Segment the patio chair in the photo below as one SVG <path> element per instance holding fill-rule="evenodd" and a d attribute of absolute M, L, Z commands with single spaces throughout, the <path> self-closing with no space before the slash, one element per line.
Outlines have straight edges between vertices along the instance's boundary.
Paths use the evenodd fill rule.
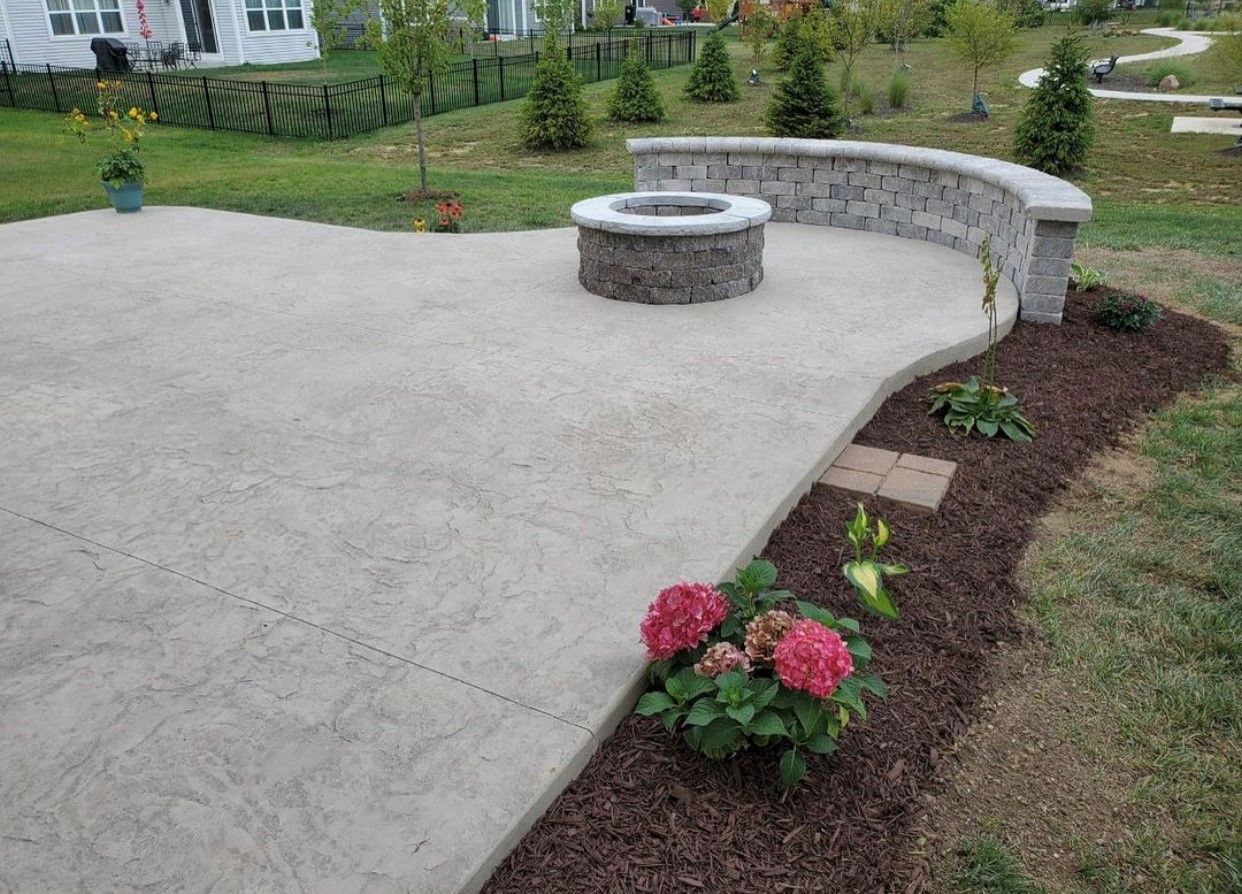
<path fill-rule="evenodd" d="M 174 42 L 160 54 L 162 67 L 176 69 L 185 58 L 186 52 L 185 44 L 181 42 Z"/>
<path fill-rule="evenodd" d="M 1119 58 L 1115 53 L 1106 61 L 1098 61 L 1091 64 L 1090 73 L 1096 80 L 1097 84 L 1102 83 L 1105 75 L 1112 73 Z"/>
<path fill-rule="evenodd" d="M 196 41 L 190 41 L 187 45 L 187 50 L 185 60 L 190 67 L 196 67 L 201 58 L 202 52 L 202 44 Z"/>

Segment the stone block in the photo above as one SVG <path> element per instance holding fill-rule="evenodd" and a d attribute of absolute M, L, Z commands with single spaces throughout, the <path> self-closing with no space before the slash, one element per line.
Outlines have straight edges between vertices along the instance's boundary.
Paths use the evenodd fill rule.
<path fill-rule="evenodd" d="M 882 177 L 882 189 L 893 192 L 913 193 L 914 182 L 907 179 L 892 175 Z"/>
<path fill-rule="evenodd" d="M 831 189 L 831 197 L 851 201 L 863 201 L 865 191 L 861 186 L 835 185 Z"/>
<path fill-rule="evenodd" d="M 1027 272 L 1034 275 L 1043 276 L 1067 277 L 1071 271 L 1071 261 L 1066 258 L 1032 258 L 1029 262 Z"/>
<path fill-rule="evenodd" d="M 943 220 L 940 216 L 917 210 L 912 213 L 911 222 L 916 225 L 926 227 L 929 229 L 940 229 Z"/>
<path fill-rule="evenodd" d="M 865 219 L 856 215 L 835 213 L 831 215 L 831 225 L 837 227 L 860 230 L 864 229 Z"/>
<path fill-rule="evenodd" d="M 780 181 L 796 182 L 800 183 L 805 182 L 809 182 L 812 178 L 812 171 L 806 168 L 792 167 L 781 167 L 779 170 L 779 177 Z"/>
<path fill-rule="evenodd" d="M 926 182 L 913 182 L 913 194 L 930 200 L 939 200 L 943 193 L 943 187 L 937 184 Z"/>
<path fill-rule="evenodd" d="M 1073 256 L 1074 238 L 1047 236 L 1035 236 L 1029 255 L 1033 257 L 1071 259 Z"/>
<path fill-rule="evenodd" d="M 894 205 L 886 205 L 881 208 L 881 218 L 898 223 L 911 223 L 913 212 L 909 209 Z"/>
<path fill-rule="evenodd" d="M 797 184 L 793 182 L 769 179 L 765 179 L 760 184 L 760 194 L 764 196 L 772 196 L 791 195 L 795 194 Z"/>
<path fill-rule="evenodd" d="M 818 212 L 831 213 L 845 213 L 847 205 L 845 200 L 826 198 L 814 198 L 812 201 L 812 209 Z"/>
<path fill-rule="evenodd" d="M 813 210 L 809 211 L 799 210 L 796 218 L 798 223 L 822 226 L 827 226 L 831 225 L 830 214 L 824 211 Z"/>
<path fill-rule="evenodd" d="M 873 203 L 882 206 L 893 205 L 895 202 L 896 193 L 880 189 L 866 188 L 864 191 L 864 201 Z"/>
<path fill-rule="evenodd" d="M 901 207 L 907 208 L 913 211 L 925 211 L 927 199 L 911 194 L 895 193 L 895 204 Z"/>
<path fill-rule="evenodd" d="M 678 165 L 675 171 L 675 178 L 688 180 L 701 179 L 707 178 L 707 166 L 703 165 Z"/>
<path fill-rule="evenodd" d="M 878 218 L 880 213 L 880 206 L 876 203 L 864 201 L 848 201 L 846 208 L 847 214 L 861 217 Z"/>
<path fill-rule="evenodd" d="M 779 209 L 808 210 L 812 210 L 812 197 L 801 195 L 783 195 L 776 197 L 775 207 Z"/>
<path fill-rule="evenodd" d="M 850 470 L 833 466 L 826 471 L 819 481 L 824 485 L 853 493 L 871 495 L 875 494 L 883 480 L 881 476 L 870 473 Z"/>
<path fill-rule="evenodd" d="M 869 231 L 894 236 L 898 235 L 896 222 L 892 221 L 875 218 L 867 218 L 865 222 L 865 229 Z"/>
<path fill-rule="evenodd" d="M 903 453 L 896 459 L 894 464 L 901 467 L 949 478 L 955 474 L 957 467 L 957 463 L 952 461 L 938 459 L 907 453 Z"/>
<path fill-rule="evenodd" d="M 833 462 L 833 466 L 851 470 L 871 473 L 880 476 L 886 475 L 896 464 L 900 457 L 899 453 L 894 451 L 854 444 L 849 444 Z"/>
<path fill-rule="evenodd" d="M 816 168 L 813 172 L 813 182 L 817 183 L 832 184 L 846 184 L 848 179 L 848 174 L 841 171 L 825 168 Z"/>
<path fill-rule="evenodd" d="M 899 170 L 899 164 L 876 160 L 870 160 L 868 164 L 868 172 L 885 176 L 898 174 Z"/>
<path fill-rule="evenodd" d="M 925 167 L 915 165 L 901 164 L 899 170 L 900 176 L 913 181 L 930 181 L 931 177 L 931 171 Z"/>
<path fill-rule="evenodd" d="M 878 189 L 882 188 L 883 177 L 877 174 L 862 172 L 857 173 L 852 173 L 848 175 L 848 184 L 854 186 L 861 186 L 865 189 Z"/>
<path fill-rule="evenodd" d="M 928 232 L 927 228 L 905 223 L 898 223 L 897 228 L 897 234 L 902 237 L 924 241 L 928 240 Z"/>
<path fill-rule="evenodd" d="M 931 474 L 913 469 L 896 466 L 884 479 L 877 491 L 877 495 L 894 501 L 916 510 L 933 512 L 937 510 L 950 485 L 950 479 L 944 476 Z"/>
<path fill-rule="evenodd" d="M 742 178 L 742 167 L 739 165 L 719 164 L 708 165 L 707 176 L 712 179 L 729 180 Z"/>
<path fill-rule="evenodd" d="M 966 238 L 968 230 L 965 224 L 955 220 L 947 218 L 942 218 L 940 226 L 941 231 L 951 236 L 959 238 Z"/>
<path fill-rule="evenodd" d="M 747 179 L 728 180 L 728 192 L 732 194 L 741 195 L 759 195 L 759 182 L 755 180 Z"/>
<path fill-rule="evenodd" d="M 1042 219 L 1037 221 L 1035 231 L 1037 236 L 1049 236 L 1074 238 L 1077 232 L 1078 223 L 1070 221 L 1059 221 Z"/>

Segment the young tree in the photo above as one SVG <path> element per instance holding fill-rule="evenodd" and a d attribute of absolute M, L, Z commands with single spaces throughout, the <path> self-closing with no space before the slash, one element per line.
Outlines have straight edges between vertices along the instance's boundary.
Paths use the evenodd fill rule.
<path fill-rule="evenodd" d="M 728 18 L 737 0 L 706 0 L 705 5 L 709 16 L 712 22 L 720 23 Z"/>
<path fill-rule="evenodd" d="M 812 45 L 803 44 L 790 63 L 787 75 L 782 79 L 766 114 L 766 122 L 770 133 L 778 137 L 790 137 L 814 139 L 830 139 L 841 135 L 846 124 L 837 96 L 827 82 L 822 61 Z"/>
<path fill-rule="evenodd" d="M 1242 32 L 1236 31 L 1232 33 L 1220 34 L 1214 38 L 1214 45 L 1210 51 L 1209 61 L 1213 71 L 1224 81 L 1238 87 L 1242 87 Z"/>
<path fill-rule="evenodd" d="M 1014 138 L 1015 154 L 1020 162 L 1051 174 L 1060 175 L 1071 171 L 1082 163 L 1093 141 L 1093 99 L 1089 92 L 1086 62 L 1089 50 L 1079 35 L 1071 33 L 1059 39 L 1053 46 L 1042 77 L 1022 110 Z"/>
<path fill-rule="evenodd" d="M 462 32 L 462 38 L 463 44 L 469 36 L 469 57 L 474 58 L 476 51 L 476 36 L 486 30 L 487 6 L 487 0 L 456 0 L 456 4 L 465 22 Z"/>
<path fill-rule="evenodd" d="M 429 191 L 421 100 L 431 78 L 446 66 L 451 56 L 451 48 L 448 39 L 452 25 L 449 0 L 379 0 L 380 20 L 372 19 L 368 24 L 367 43 L 376 49 L 379 65 L 398 85 L 411 96 L 419 159 L 420 189 L 425 194 Z"/>
<path fill-rule="evenodd" d="M 332 51 L 342 46 L 348 35 L 344 22 L 352 12 L 366 9 L 364 0 L 318 0 L 312 4 L 309 19 L 310 25 L 315 34 L 323 71 L 326 77 L 328 59 Z"/>
<path fill-rule="evenodd" d="M 972 71 L 972 103 L 978 95 L 980 71 L 986 67 L 998 64 L 1012 55 L 1016 48 L 1016 36 L 1012 19 L 991 0 L 958 0 L 948 11 L 949 40 L 951 49 Z"/>
<path fill-rule="evenodd" d="M 756 4 L 747 17 L 745 23 L 745 39 L 751 50 L 752 64 L 756 69 L 763 65 L 766 55 L 769 41 L 776 31 L 778 24 L 776 17 L 764 6 Z"/>
<path fill-rule="evenodd" d="M 895 53 L 900 53 L 911 40 L 929 26 L 931 9 L 929 0 L 878 0 L 878 31 L 886 41 L 890 43 Z"/>
<path fill-rule="evenodd" d="M 740 91 L 726 45 L 718 31 L 709 37 L 693 66 L 685 91 L 688 97 L 698 102 L 731 102 L 740 99 Z"/>
<path fill-rule="evenodd" d="M 832 38 L 842 65 L 841 81 L 844 93 L 854 81 L 854 69 L 857 58 L 873 40 L 877 30 L 879 6 L 878 0 L 839 0 L 832 8 L 830 20 Z M 848 93 L 845 104 L 848 112 Z"/>
<path fill-rule="evenodd" d="M 619 0 L 597 0 L 594 9 L 594 24 L 605 31 L 609 31 L 616 26 L 622 15 L 622 8 Z"/>
<path fill-rule="evenodd" d="M 630 42 L 627 58 L 621 66 L 617 85 L 609 99 L 607 109 L 609 118 L 616 121 L 635 122 L 659 122 L 665 118 L 665 108 L 658 88 L 646 64 L 638 40 Z"/>
<path fill-rule="evenodd" d="M 534 0 L 533 6 L 538 20 L 543 23 L 546 31 L 555 34 L 567 34 L 572 32 L 578 7 L 575 0 Z"/>
<path fill-rule="evenodd" d="M 527 148 L 561 150 L 581 147 L 589 142 L 592 126 L 578 73 L 559 45 L 555 30 L 548 30 L 542 57 L 536 65 L 530 89 L 519 112 L 522 139 Z"/>

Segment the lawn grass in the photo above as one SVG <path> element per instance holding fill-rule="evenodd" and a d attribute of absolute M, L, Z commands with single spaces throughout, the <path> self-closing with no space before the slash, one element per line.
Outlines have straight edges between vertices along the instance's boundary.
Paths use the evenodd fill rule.
<path fill-rule="evenodd" d="M 654 73 L 668 101 L 670 118 L 661 125 L 618 125 L 604 120 L 604 104 L 613 84 L 601 83 L 585 88 L 598 131 L 590 148 L 564 153 L 529 152 L 520 146 L 516 101 L 442 114 L 426 120 L 433 185 L 458 192 L 467 208 L 464 230 L 473 231 L 568 225 L 568 207 L 580 197 L 626 188 L 632 181 L 632 163 L 623 145 L 627 137 L 667 134 L 762 134 L 762 114 L 780 73 L 764 67 L 765 86 L 744 88 L 741 102 L 721 105 L 690 103 L 681 93 L 689 68 Z M 416 153 L 410 124 L 339 141 L 316 142 L 164 127 L 147 142 L 151 203 L 181 203 L 389 230 L 404 229 L 431 209 L 396 200 L 416 184 Z M 1238 252 L 1236 233 L 1242 232 L 1242 212 L 1236 203 L 1237 159 L 1220 153 L 1229 137 L 1168 134 L 1171 110 L 1144 105 L 1099 102 L 1099 141 L 1078 181 L 1096 199 L 1097 219 L 1083 231 L 1086 242 L 1115 246 L 1209 241 L 1218 253 Z M 969 103 L 962 70 L 946 60 L 944 41 L 918 41 L 899 60 L 912 68 L 914 87 L 909 112 L 856 117 L 859 138 L 942 147 L 1006 158 L 1011 155 L 1012 128 L 1028 91 L 1016 85 L 1016 73 L 1038 64 L 1062 28 L 1054 26 L 1023 33 L 1021 53 L 983 79 L 995 114 L 984 124 L 958 124 L 950 119 Z M 59 117 L 46 113 L 4 110 L 0 136 L 0 221 L 106 206 L 90 173 L 91 153 L 62 132 Z M 897 58 L 888 48 L 872 46 L 862 58 L 859 72 L 880 91 Z M 1107 39 L 1127 53 L 1168 43 L 1147 35 Z M 750 69 L 748 47 L 730 43 L 739 76 Z"/>

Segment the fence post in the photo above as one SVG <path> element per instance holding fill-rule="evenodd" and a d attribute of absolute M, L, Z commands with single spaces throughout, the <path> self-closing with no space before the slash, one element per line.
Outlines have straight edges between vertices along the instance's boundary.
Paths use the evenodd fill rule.
<path fill-rule="evenodd" d="M 326 120 L 329 139 L 334 139 L 331 107 L 330 100 L 330 96 L 327 84 L 324 84 L 322 90 L 325 107 Z"/>
<path fill-rule="evenodd" d="M 500 101 L 505 101 L 505 87 L 504 64 L 504 56 L 497 56 L 498 80 Z"/>
<path fill-rule="evenodd" d="M 672 35 L 669 35 L 669 39 L 666 40 L 666 47 L 667 63 L 666 68 L 671 68 L 673 65 L 673 40 L 671 39 Z"/>
<path fill-rule="evenodd" d="M 147 74 L 147 78 L 152 110 L 158 117 L 159 111 L 154 79 L 152 72 L 148 71 Z"/>
<path fill-rule="evenodd" d="M 436 82 L 436 78 L 434 72 L 428 76 L 428 82 L 430 106 L 430 115 L 436 114 L 436 92 L 435 88 Z M 421 103 L 421 98 L 415 98 L 415 102 Z"/>
<path fill-rule="evenodd" d="M 55 81 L 50 63 L 45 63 L 54 102 L 55 111 L 58 113 L 62 111 L 60 106 L 58 94 Z"/>
<path fill-rule="evenodd" d="M 0 60 L 0 67 L 2 67 L 3 72 L 10 105 L 16 107 L 15 97 L 10 77 L 8 63 L 4 60 Z"/>
<path fill-rule="evenodd" d="M 479 75 L 478 58 L 472 58 L 473 91 L 474 93 L 474 104 L 477 108 L 481 103 Z"/>
<path fill-rule="evenodd" d="M 383 126 L 388 126 L 388 113 L 386 103 L 385 77 L 382 73 L 378 78 L 379 82 L 379 88 L 381 103 L 381 114 Z"/>
<path fill-rule="evenodd" d="M 269 87 L 268 82 L 265 80 L 261 82 L 264 105 L 265 115 L 267 123 L 267 127 L 269 135 L 274 135 L 274 131 L 272 111 L 270 102 Z"/>
<path fill-rule="evenodd" d="M 565 49 L 566 55 L 566 59 L 572 62 L 573 58 L 572 49 L 572 42 L 568 43 Z"/>
<path fill-rule="evenodd" d="M 203 86 L 209 129 L 215 130 L 214 116 L 210 96 L 208 79 L 204 75 L 201 80 Z"/>
<path fill-rule="evenodd" d="M 650 66 L 653 62 L 653 35 L 648 32 L 646 42 L 646 63 Z"/>
<path fill-rule="evenodd" d="M 595 45 L 596 81 L 602 80 L 601 53 L 601 44 L 597 42 Z"/>

